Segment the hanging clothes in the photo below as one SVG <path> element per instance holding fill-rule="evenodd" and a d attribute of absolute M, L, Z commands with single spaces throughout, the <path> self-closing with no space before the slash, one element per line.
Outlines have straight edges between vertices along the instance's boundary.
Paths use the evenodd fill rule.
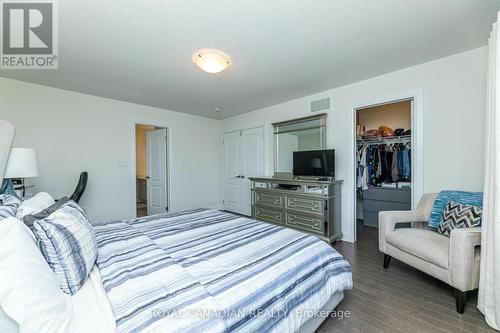
<path fill-rule="evenodd" d="M 410 179 L 411 175 L 410 166 L 410 154 L 408 149 L 404 149 L 402 152 L 402 175 L 404 179 Z"/>
<path fill-rule="evenodd" d="M 411 182 L 411 149 L 410 144 L 397 143 L 391 144 L 367 143 L 358 145 L 357 156 L 357 188 L 361 190 L 366 190 L 370 186 L 379 186 L 383 183 L 407 182 Z"/>
<path fill-rule="evenodd" d="M 363 190 L 364 190 L 368 189 L 369 177 L 368 167 L 367 162 L 367 147 L 361 147 L 361 149 L 358 149 L 357 154 L 357 188 Z"/>
<path fill-rule="evenodd" d="M 391 171 L 392 181 L 395 182 L 397 181 L 399 177 L 399 173 L 397 159 L 397 152 L 394 152 L 393 155 L 391 167 Z"/>

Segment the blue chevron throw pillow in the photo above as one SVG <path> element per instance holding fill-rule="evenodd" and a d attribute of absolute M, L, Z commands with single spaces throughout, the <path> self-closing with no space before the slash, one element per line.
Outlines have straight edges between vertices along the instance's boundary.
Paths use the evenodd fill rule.
<path fill-rule="evenodd" d="M 482 207 L 483 205 L 483 193 L 479 192 L 458 191 L 454 190 L 442 190 L 438 195 L 434 203 L 428 223 L 429 226 L 433 228 L 437 228 L 440 223 L 442 215 L 445 209 L 447 204 L 452 201 L 465 205 L 477 206 Z"/>
<path fill-rule="evenodd" d="M 450 234 L 453 229 L 462 228 L 466 228 L 477 227 L 481 225 L 482 213 L 482 207 L 477 206 L 465 205 L 452 201 L 447 204 L 442 216 L 442 218 L 437 230 L 441 234 L 447 237 L 450 237 Z"/>

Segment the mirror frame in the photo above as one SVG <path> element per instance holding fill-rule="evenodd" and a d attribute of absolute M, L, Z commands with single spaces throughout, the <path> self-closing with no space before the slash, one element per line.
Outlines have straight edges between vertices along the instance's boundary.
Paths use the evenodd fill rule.
<path fill-rule="evenodd" d="M 322 113 L 316 115 L 293 119 L 285 121 L 277 122 L 271 124 L 273 127 L 273 137 L 274 145 L 273 143 L 274 169 L 274 177 L 286 177 L 288 178 L 292 176 L 294 172 L 283 172 L 277 171 L 278 148 L 277 135 L 286 133 L 291 132 L 295 132 L 303 130 L 307 130 L 319 128 L 320 130 L 320 149 L 326 149 L 326 121 L 327 113 Z M 287 125 L 305 123 L 314 120 L 319 120 L 319 126 L 307 126 L 287 131 L 279 131 L 279 127 Z"/>

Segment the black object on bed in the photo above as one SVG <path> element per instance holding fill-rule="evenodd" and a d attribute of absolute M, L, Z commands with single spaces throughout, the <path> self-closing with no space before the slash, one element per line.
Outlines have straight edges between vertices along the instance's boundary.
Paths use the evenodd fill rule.
<path fill-rule="evenodd" d="M 88 173 L 85 171 L 80 174 L 80 177 L 77 185 L 73 193 L 70 198 L 70 200 L 72 200 L 78 204 L 85 191 L 87 185 L 88 177 Z"/>

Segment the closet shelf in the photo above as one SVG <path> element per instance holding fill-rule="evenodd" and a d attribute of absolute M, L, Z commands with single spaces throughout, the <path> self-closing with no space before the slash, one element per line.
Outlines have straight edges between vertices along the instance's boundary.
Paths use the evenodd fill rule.
<path fill-rule="evenodd" d="M 357 145 L 383 144 L 400 143 L 404 143 L 411 142 L 411 135 L 403 135 L 405 136 L 400 136 L 391 138 L 383 137 L 371 139 L 363 139 L 357 140 Z"/>

